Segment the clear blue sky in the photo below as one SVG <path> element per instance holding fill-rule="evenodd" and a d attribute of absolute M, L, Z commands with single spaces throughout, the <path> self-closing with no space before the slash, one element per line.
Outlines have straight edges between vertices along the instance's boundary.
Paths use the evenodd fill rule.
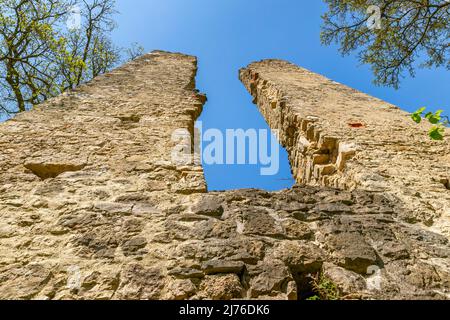
<path fill-rule="evenodd" d="M 336 48 L 321 46 L 319 38 L 322 14 L 327 9 L 321 0 L 130 0 L 117 0 L 117 8 L 120 13 L 117 17 L 118 28 L 112 37 L 118 45 L 125 47 L 134 42 L 140 42 L 148 52 L 155 49 L 181 52 L 199 56 L 198 88 L 208 95 L 209 100 L 201 117 L 205 128 L 267 128 L 265 121 L 251 102 L 251 98 L 238 79 L 238 69 L 254 61 L 269 58 L 284 59 L 397 105 L 410 112 L 421 106 L 428 106 L 433 109 L 441 108 L 450 114 L 450 73 L 444 70 L 418 70 L 415 78 L 404 78 L 400 90 L 376 87 L 371 82 L 373 77 L 368 66 L 361 66 L 353 56 L 342 58 Z M 283 153 L 281 173 L 274 177 L 260 177 L 258 166 L 204 166 L 209 190 L 216 190 L 254 187 L 272 190 L 290 187 L 292 183 L 287 156 Z"/>

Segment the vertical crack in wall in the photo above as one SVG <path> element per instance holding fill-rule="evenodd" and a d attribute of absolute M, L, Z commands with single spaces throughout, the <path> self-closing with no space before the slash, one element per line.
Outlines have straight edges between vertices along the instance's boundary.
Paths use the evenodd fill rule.
<path fill-rule="evenodd" d="M 201 156 L 206 172 L 205 178 L 210 180 L 212 188 L 207 190 L 219 191 L 249 188 L 277 191 L 287 189 L 294 185 L 294 181 L 286 150 L 275 137 L 276 135 L 271 129 L 258 110 L 252 109 L 245 111 L 249 103 L 248 96 L 240 97 L 243 92 L 227 92 L 226 88 L 220 88 L 229 97 L 221 101 L 222 97 L 216 96 L 214 100 L 208 102 L 208 114 L 198 123 L 202 128 L 204 141 L 197 141 L 197 146 L 202 145 L 202 150 L 195 150 L 198 154 L 197 158 Z M 228 115 L 238 115 L 242 112 L 240 119 Z M 207 151 L 201 155 L 198 152 Z M 209 126 L 214 122 L 214 127 Z M 201 138 L 197 135 L 198 140 Z"/>

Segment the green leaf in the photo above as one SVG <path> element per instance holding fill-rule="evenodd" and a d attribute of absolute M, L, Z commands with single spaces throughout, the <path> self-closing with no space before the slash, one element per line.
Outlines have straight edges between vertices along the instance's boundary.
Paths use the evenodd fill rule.
<path fill-rule="evenodd" d="M 417 113 L 413 113 L 415 114 L 412 114 L 412 119 L 417 123 L 421 123 L 422 119 L 421 115 Z"/>
<path fill-rule="evenodd" d="M 444 128 L 440 126 L 433 126 L 429 132 L 429 137 L 430 135 L 431 139 L 440 141 L 443 140 L 444 136 Z"/>
<path fill-rule="evenodd" d="M 419 114 L 421 115 L 426 109 L 426 107 L 423 107 L 421 108 L 414 113 Z"/>
<path fill-rule="evenodd" d="M 431 124 L 438 124 L 440 122 L 441 118 L 440 113 L 436 112 L 436 114 L 434 114 L 430 112 L 431 113 L 429 113 L 425 116 L 427 120 L 428 119 Z"/>

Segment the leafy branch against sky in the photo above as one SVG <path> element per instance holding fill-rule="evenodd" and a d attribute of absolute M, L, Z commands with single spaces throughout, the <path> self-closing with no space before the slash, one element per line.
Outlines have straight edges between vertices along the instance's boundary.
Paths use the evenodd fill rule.
<path fill-rule="evenodd" d="M 111 33 L 117 25 L 114 20 L 115 10 L 115 0 L 84 0 L 79 2 L 74 0 L 0 0 L 0 112 L 11 114 L 25 111 L 46 100 L 110 70 L 121 61 L 121 50 L 111 41 Z M 131 48 L 128 53 L 135 55 L 142 53 L 142 49 Z"/>
<path fill-rule="evenodd" d="M 407 74 L 414 76 L 416 67 L 442 67 L 450 69 L 450 1 L 444 0 L 429 0 L 425 1 L 409 0 L 373 0 L 369 1 L 351 0 L 324 0 L 328 7 L 328 12 L 323 15 L 323 25 L 321 39 L 324 44 L 337 43 L 340 47 L 340 51 L 344 56 L 356 51 L 360 61 L 371 66 L 375 77 L 374 84 L 398 88 L 402 78 Z"/>

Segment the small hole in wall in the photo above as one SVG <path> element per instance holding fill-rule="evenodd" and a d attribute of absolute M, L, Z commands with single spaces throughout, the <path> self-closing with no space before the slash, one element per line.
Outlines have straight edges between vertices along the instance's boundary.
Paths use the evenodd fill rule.
<path fill-rule="evenodd" d="M 441 178 L 441 183 L 443 184 L 446 189 L 450 190 L 450 179 L 443 178 L 442 180 Z"/>
<path fill-rule="evenodd" d="M 317 294 L 314 290 L 312 283 L 314 278 L 314 276 L 309 274 L 307 275 L 300 274 L 296 276 L 295 280 L 296 280 L 298 296 L 298 300 L 306 300 L 313 297 Z"/>
<path fill-rule="evenodd" d="M 292 272 L 293 277 L 295 282 L 297 286 L 297 300 L 340 300 L 342 292 L 338 287 L 339 286 L 326 276 L 324 275 L 323 270 L 318 270 L 314 267 L 308 271 L 304 270 L 298 273 Z"/>

